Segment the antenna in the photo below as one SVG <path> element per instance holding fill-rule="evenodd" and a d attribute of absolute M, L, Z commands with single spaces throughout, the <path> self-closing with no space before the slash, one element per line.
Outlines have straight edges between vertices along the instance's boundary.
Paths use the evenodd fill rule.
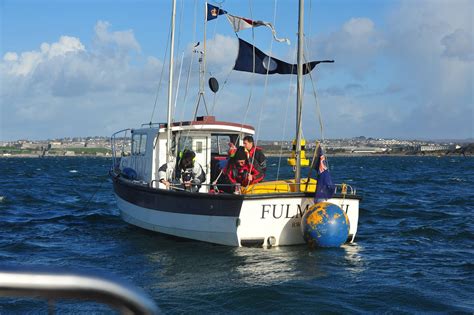
<path fill-rule="evenodd" d="M 208 116 L 209 114 L 204 94 L 204 82 L 205 76 L 204 61 L 205 53 L 202 51 L 197 49 L 196 47 L 198 47 L 200 43 L 199 42 L 194 46 L 193 53 L 200 55 L 199 56 L 198 60 L 199 64 L 199 68 L 200 82 L 199 88 L 198 97 L 194 114 L 193 118 L 194 120 L 197 116 L 198 110 L 201 99 L 202 98 L 205 107 L 206 113 Z"/>

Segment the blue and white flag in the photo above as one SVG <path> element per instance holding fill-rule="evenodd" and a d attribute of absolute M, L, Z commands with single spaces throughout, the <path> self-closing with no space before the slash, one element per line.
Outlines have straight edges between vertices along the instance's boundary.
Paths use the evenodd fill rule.
<path fill-rule="evenodd" d="M 223 10 L 216 6 L 206 3 L 206 11 L 207 21 L 209 21 L 215 19 L 220 15 L 227 14 L 227 12 Z"/>
<path fill-rule="evenodd" d="M 290 64 L 267 55 L 260 50 L 249 43 L 239 38 L 239 52 L 233 69 L 238 71 L 251 72 L 262 74 L 297 74 L 297 64 Z M 312 61 L 303 65 L 303 74 L 306 74 L 312 71 L 315 66 L 320 63 L 335 62 L 332 60 L 325 60 L 321 61 Z"/>
<path fill-rule="evenodd" d="M 317 171 L 317 183 L 315 195 L 314 199 L 316 203 L 320 199 L 328 199 L 332 197 L 334 193 L 335 189 L 335 185 L 334 185 L 328 169 L 326 158 L 323 153 L 322 147 L 318 146 L 317 150 L 318 150 L 316 159 L 316 163 L 314 165 Z"/>

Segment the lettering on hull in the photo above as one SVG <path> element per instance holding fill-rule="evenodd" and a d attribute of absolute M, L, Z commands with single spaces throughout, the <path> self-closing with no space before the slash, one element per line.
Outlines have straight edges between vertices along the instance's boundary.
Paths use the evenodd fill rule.
<path fill-rule="evenodd" d="M 301 218 L 311 205 L 307 204 L 303 206 L 299 204 L 295 206 L 290 204 L 262 204 L 261 219 L 265 219 L 269 218 L 278 219 L 284 218 L 286 219 L 297 218 Z"/>
<path fill-rule="evenodd" d="M 289 204 L 263 204 L 261 211 L 261 219 L 265 219 L 269 218 L 276 219 L 288 219 L 301 218 L 308 209 L 312 204 L 309 203 L 302 206 L 301 204 L 296 205 Z M 347 214 L 349 209 L 349 204 L 341 205 L 341 207 Z"/>

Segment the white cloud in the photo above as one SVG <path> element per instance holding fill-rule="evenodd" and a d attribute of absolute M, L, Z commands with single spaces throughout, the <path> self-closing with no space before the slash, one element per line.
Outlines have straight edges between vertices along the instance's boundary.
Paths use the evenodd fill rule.
<path fill-rule="evenodd" d="M 15 53 L 11 52 L 7 52 L 4 56 L 3 59 L 8 62 L 9 61 L 11 62 L 19 60 L 18 59 L 18 55 Z"/>
<path fill-rule="evenodd" d="M 95 27 L 95 42 L 97 46 L 103 47 L 108 46 L 112 46 L 121 50 L 130 51 L 128 50 L 140 51 L 140 46 L 136 40 L 134 34 L 132 30 L 109 32 L 110 23 L 103 21 L 98 21 Z"/>
<path fill-rule="evenodd" d="M 473 33 L 473 19 L 474 5 L 473 1 L 456 0 L 452 1 L 403 1 L 386 16 L 384 25 L 377 25 L 367 18 L 353 18 L 348 20 L 336 31 L 325 37 L 318 37 L 312 42 L 313 54 L 321 58 L 334 58 L 336 62 L 332 71 L 328 77 L 329 84 L 322 82 L 321 105 L 331 106 L 331 111 L 325 112 L 328 126 L 337 126 L 337 132 L 332 132 L 332 136 L 342 135 L 351 136 L 356 132 L 361 135 L 374 136 L 439 138 L 464 138 L 473 137 L 474 84 Z M 361 88 L 355 89 L 347 89 L 349 82 L 354 82 Z"/>
<path fill-rule="evenodd" d="M 144 115 L 142 109 L 144 103 L 151 102 L 162 65 L 156 58 L 151 57 L 132 65 L 131 54 L 141 49 L 131 30 L 112 32 L 108 23 L 99 21 L 95 28 L 95 35 L 93 44 L 87 48 L 78 38 L 71 36 L 62 36 L 54 43 L 42 43 L 37 50 L 22 52 L 7 52 L 0 62 L 0 70 L 2 77 L 1 97 L 2 101 L 2 137 L 12 137 L 16 138 L 27 137 L 33 138 L 53 136 L 71 136 L 85 134 L 104 134 L 102 120 L 106 116 L 113 121 L 113 116 L 120 116 L 129 111 L 128 118 L 132 119 Z M 17 126 L 26 126 L 19 132 Z M 84 127 L 90 124 L 90 130 Z M 119 109 L 119 105 L 125 106 Z M 142 122 L 143 117 L 137 123 Z M 125 111 L 126 102 L 128 107 Z"/>
<path fill-rule="evenodd" d="M 395 137 L 472 137 L 473 95 L 472 1 L 455 0 L 450 2 L 432 1 L 403 2 L 390 13 L 380 26 L 368 17 L 351 17 L 329 34 L 312 39 L 307 59 L 335 59 L 337 63 L 314 71 L 314 78 L 323 78 L 319 94 L 327 137 L 341 137 L 361 135 Z M 2 138 L 40 138 L 85 135 L 104 135 L 123 127 L 124 116 L 128 125 L 138 125 L 149 120 L 162 68 L 166 67 L 154 121 L 161 121 L 165 116 L 167 65 L 161 60 L 151 56 L 141 56 L 141 48 L 132 30 L 114 31 L 108 22 L 100 21 L 95 25 L 93 42 L 88 44 L 73 36 L 62 36 L 54 43 L 45 43 L 31 51 L 5 53 L 0 63 L 2 79 Z M 256 76 L 231 70 L 237 54 L 238 42 L 234 37 L 218 35 L 207 42 L 207 65 L 210 72 L 220 80 L 221 89 L 217 96 L 216 113 L 220 118 L 238 122 L 246 110 L 251 85 L 254 86 L 247 122 L 256 126 L 261 121 L 260 139 L 278 138 L 285 119 L 287 131 L 294 128 L 294 90 L 288 101 L 288 84 L 296 82 L 293 76 L 269 76 L 265 101 L 263 95 L 265 76 Z M 195 59 L 185 110 L 178 101 L 177 117 L 190 117 L 197 93 L 198 63 Z M 305 135 L 309 139 L 318 133 L 313 99 L 308 97 Z M 191 54 L 189 46 L 184 60 L 181 87 L 185 85 Z M 213 107 L 213 95 L 206 92 L 206 98 L 209 108 Z M 311 94 L 311 84 L 306 82 L 306 93 Z M 264 107 L 263 117 L 259 117 L 262 103 Z M 25 126 L 19 135 L 17 126 Z M 180 90 L 180 99 L 184 98 L 184 91 Z M 182 58 L 177 58 L 177 69 Z"/>
<path fill-rule="evenodd" d="M 214 63 L 226 68 L 227 70 L 232 69 L 238 52 L 238 42 L 236 38 L 217 34 L 214 39 L 207 41 L 207 58 L 210 65 Z"/>
<path fill-rule="evenodd" d="M 41 46 L 41 52 L 46 55 L 50 59 L 51 59 L 57 56 L 63 56 L 69 53 L 75 53 L 85 51 L 84 45 L 80 41 L 78 38 L 67 36 L 61 36 L 58 42 L 54 43 L 51 45 L 44 43 Z"/>
<path fill-rule="evenodd" d="M 412 109 L 405 121 L 405 128 L 408 132 L 419 133 L 426 137 L 473 137 L 471 119 L 474 106 L 473 90 L 472 90 L 474 74 L 472 28 L 474 5 L 472 1 L 456 0 L 454 1 L 428 1 L 418 2 L 415 7 L 411 1 L 403 2 L 399 9 L 393 13 L 389 20 L 389 30 L 387 34 L 390 44 L 388 53 L 392 62 L 398 66 L 398 76 L 400 84 L 409 93 L 415 96 Z"/>
<path fill-rule="evenodd" d="M 24 76 L 31 75 L 39 64 L 40 64 L 59 56 L 64 56 L 69 53 L 73 54 L 84 51 L 85 49 L 79 39 L 67 36 L 62 36 L 58 42 L 52 44 L 42 43 L 39 51 L 24 52 L 19 56 L 14 52 L 7 52 L 2 59 L 6 62 L 2 66 L 8 74 L 15 76 L 19 75 Z"/>
<path fill-rule="evenodd" d="M 318 36 L 311 40 L 310 52 L 313 52 L 309 59 L 336 59 L 335 67 L 344 69 L 357 78 L 364 77 L 374 66 L 375 58 L 386 45 L 386 42 L 382 34 L 371 19 L 359 17 L 357 18 L 352 18 L 343 24 L 340 29 L 329 34 Z"/>
<path fill-rule="evenodd" d="M 443 55 L 449 57 L 453 57 L 458 58 L 465 61 L 472 61 L 474 58 L 474 40 L 471 33 L 470 34 L 463 29 L 458 29 L 450 34 L 445 36 L 440 40 L 445 49 L 444 50 Z"/>

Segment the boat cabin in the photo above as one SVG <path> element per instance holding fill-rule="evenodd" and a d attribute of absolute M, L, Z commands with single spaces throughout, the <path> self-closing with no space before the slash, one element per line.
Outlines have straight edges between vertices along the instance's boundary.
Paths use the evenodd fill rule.
<path fill-rule="evenodd" d="M 193 121 L 179 122 L 173 123 L 171 127 L 171 158 L 175 160 L 185 149 L 193 150 L 196 155 L 195 160 L 202 166 L 206 176 L 206 180 L 201 187 L 200 192 L 208 193 L 211 182 L 215 180 L 219 174 L 220 170 L 218 166 L 219 161 L 228 159 L 229 142 L 238 146 L 242 145 L 242 139 L 248 135 L 254 135 L 255 131 L 253 127 L 241 124 L 217 121 L 214 116 L 202 116 Z M 159 183 L 158 172 L 160 166 L 166 163 L 167 145 L 167 124 L 162 123 L 138 129 L 129 129 L 118 132 L 112 136 L 112 143 L 115 159 L 118 151 L 122 150 L 122 156 L 120 160 L 114 161 L 114 165 L 119 166 L 121 171 L 128 167 L 136 172 L 134 180 L 139 181 L 151 187 L 165 188 L 165 186 Z M 121 132 L 126 133 L 130 130 L 130 135 L 124 136 Z"/>

